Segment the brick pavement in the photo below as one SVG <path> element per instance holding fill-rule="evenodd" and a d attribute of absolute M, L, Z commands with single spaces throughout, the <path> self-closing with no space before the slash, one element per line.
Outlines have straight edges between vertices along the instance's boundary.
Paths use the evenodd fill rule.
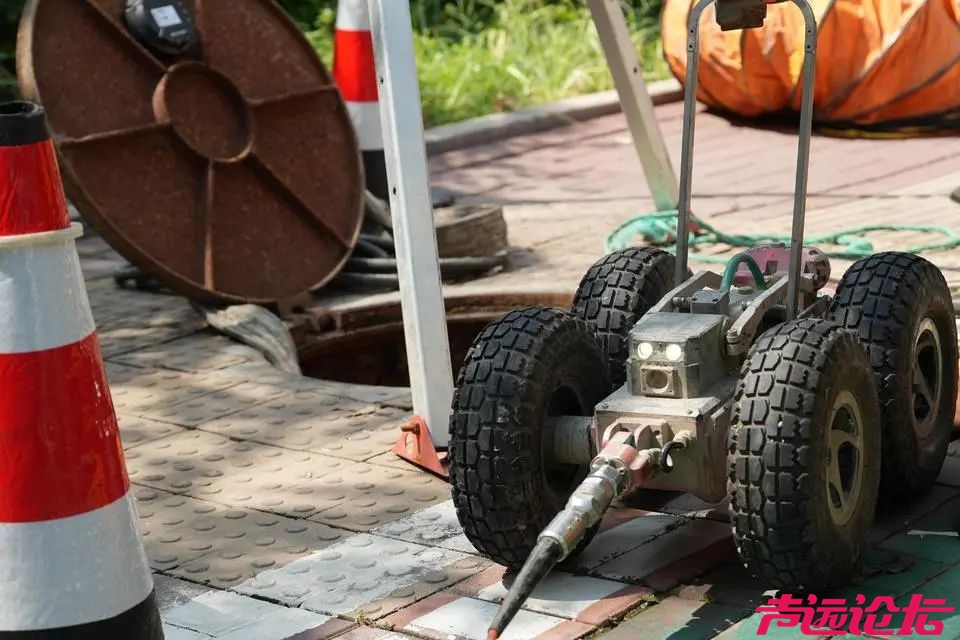
<path fill-rule="evenodd" d="M 92 233 L 78 244 L 118 413 L 145 542 L 156 579 L 169 640 L 229 639 L 398 640 L 405 638 L 482 638 L 503 589 L 502 569 L 479 557 L 458 528 L 446 485 L 397 461 L 388 451 L 410 406 L 409 391 L 290 377 L 274 370 L 256 351 L 211 333 L 182 298 L 116 289 L 109 276 L 124 263 Z M 622 507 L 608 516 L 601 534 L 582 556 L 568 562 L 539 588 L 505 638 L 747 638 L 756 634 L 762 588 L 736 563 L 722 505 L 706 505 L 688 496 L 660 496 L 661 500 Z M 475 200 L 505 202 L 512 243 L 508 272 L 449 288 L 453 291 L 515 290 L 571 293 L 585 268 L 601 254 L 604 234 L 628 216 L 653 208 L 620 115 L 436 157 L 431 162 L 436 181 Z M 925 222 L 958 226 L 960 210 L 946 195 L 960 184 L 960 140 L 852 141 L 816 138 L 813 148 L 809 232 L 878 221 Z M 780 131 L 743 128 L 706 113 L 700 120 L 694 208 L 700 215 L 724 229 L 787 231 L 795 138 Z M 960 448 L 956 446 L 933 492 L 905 509 L 884 511 L 878 520 L 864 580 L 847 591 L 903 597 L 915 592 L 952 597 L 960 587 L 960 550 L 949 518 L 960 509 Z M 679 151 L 679 105 L 658 107 L 671 152 Z M 953 280 L 959 267 L 955 251 L 930 254 Z M 916 241 L 897 235 L 877 235 L 878 249 Z M 960 617 L 951 617 L 945 636 L 960 637 Z M 798 637 L 794 629 L 776 629 L 773 637 Z"/>

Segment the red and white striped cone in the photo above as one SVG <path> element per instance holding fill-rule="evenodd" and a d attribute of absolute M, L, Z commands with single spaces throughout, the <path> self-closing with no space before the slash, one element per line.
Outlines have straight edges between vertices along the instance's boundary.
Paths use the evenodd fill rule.
<path fill-rule="evenodd" d="M 48 640 L 97 639 L 162 640 L 163 634 L 147 559 L 136 526 L 137 521 L 116 420 L 75 244 L 83 229 L 69 220 L 54 149 L 46 129 L 44 110 L 30 103 L 0 104 L 0 453 L 0 638 Z"/>
<path fill-rule="evenodd" d="M 377 77 L 368 4 L 367 0 L 339 0 L 336 17 L 333 72 L 334 79 L 346 103 L 357 133 L 364 164 L 367 190 L 380 199 L 388 201 L 389 197 L 377 82 Z"/>

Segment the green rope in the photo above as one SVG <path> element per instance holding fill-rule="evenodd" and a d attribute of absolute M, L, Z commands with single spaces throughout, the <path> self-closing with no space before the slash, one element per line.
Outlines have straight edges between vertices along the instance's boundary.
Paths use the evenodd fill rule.
<path fill-rule="evenodd" d="M 862 235 L 880 231 L 910 231 L 942 234 L 945 240 L 898 250 L 916 254 L 932 250 L 951 249 L 960 246 L 960 236 L 950 228 L 936 225 L 879 224 L 861 226 L 832 233 L 805 237 L 805 244 L 819 247 L 832 245 L 839 248 L 831 251 L 822 249 L 826 255 L 837 258 L 854 259 L 870 256 L 875 252 L 873 244 Z M 627 248 L 634 236 L 641 235 L 648 244 L 665 247 L 667 251 L 674 252 L 678 212 L 675 210 L 637 216 L 626 221 L 611 232 L 606 238 L 606 251 L 612 252 Z M 729 234 L 722 232 L 696 218 L 695 223 L 704 232 L 699 235 L 689 234 L 689 246 L 716 244 L 725 244 L 735 247 L 751 247 L 764 244 L 790 244 L 790 235 L 766 234 Z M 726 263 L 729 258 L 691 253 L 689 259 L 704 263 Z"/>

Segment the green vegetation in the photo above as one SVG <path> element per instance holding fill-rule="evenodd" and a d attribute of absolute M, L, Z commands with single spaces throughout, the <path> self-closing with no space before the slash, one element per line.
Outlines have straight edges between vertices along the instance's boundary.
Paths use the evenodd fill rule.
<path fill-rule="evenodd" d="M 424 121 L 428 127 L 493 112 L 506 111 L 573 96 L 612 88 L 600 43 L 584 3 L 580 0 L 462 0 L 443 2 L 437 0 L 416 0 L 412 2 Z M 659 79 L 669 74 L 661 53 L 659 34 L 659 0 L 635 0 L 623 3 L 634 40 L 648 78 Z M 312 2 L 313 12 L 307 10 L 302 2 L 284 2 L 293 17 L 299 21 L 327 64 L 332 60 L 331 39 L 335 17 L 332 2 Z"/>
<path fill-rule="evenodd" d="M 595 30 L 582 0 L 411 0 L 425 124 L 431 126 L 494 112 L 505 111 L 610 88 L 612 84 Z M 669 74 L 661 55 L 659 35 L 659 12 L 661 0 L 621 0 L 648 78 L 663 78 Z M 336 0 L 279 0 L 281 4 L 305 32 L 327 65 L 332 63 L 332 39 L 335 21 Z M 0 68 L 15 73 L 13 55 L 18 17 L 25 0 L 0 0 Z M 4 87 L 4 74 L 0 74 L 0 92 Z"/>

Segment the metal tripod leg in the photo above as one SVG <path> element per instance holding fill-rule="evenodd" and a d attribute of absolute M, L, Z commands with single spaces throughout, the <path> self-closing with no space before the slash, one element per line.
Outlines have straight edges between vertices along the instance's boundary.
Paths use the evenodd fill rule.
<path fill-rule="evenodd" d="M 654 106 L 647 91 L 643 76 L 643 69 L 638 59 L 619 0 L 587 0 L 627 122 L 651 192 L 657 209 L 662 211 L 676 209 L 678 201 L 678 181 L 654 112 Z"/>
<path fill-rule="evenodd" d="M 428 184 L 428 169 L 409 3 L 392 0 L 369 0 L 372 32 L 377 70 L 386 158 L 408 365 L 415 413 L 425 422 L 433 446 L 438 449 L 447 447 L 449 420 L 453 390 L 453 381 L 430 190 Z M 428 435 L 418 430 L 416 436 Z"/>

